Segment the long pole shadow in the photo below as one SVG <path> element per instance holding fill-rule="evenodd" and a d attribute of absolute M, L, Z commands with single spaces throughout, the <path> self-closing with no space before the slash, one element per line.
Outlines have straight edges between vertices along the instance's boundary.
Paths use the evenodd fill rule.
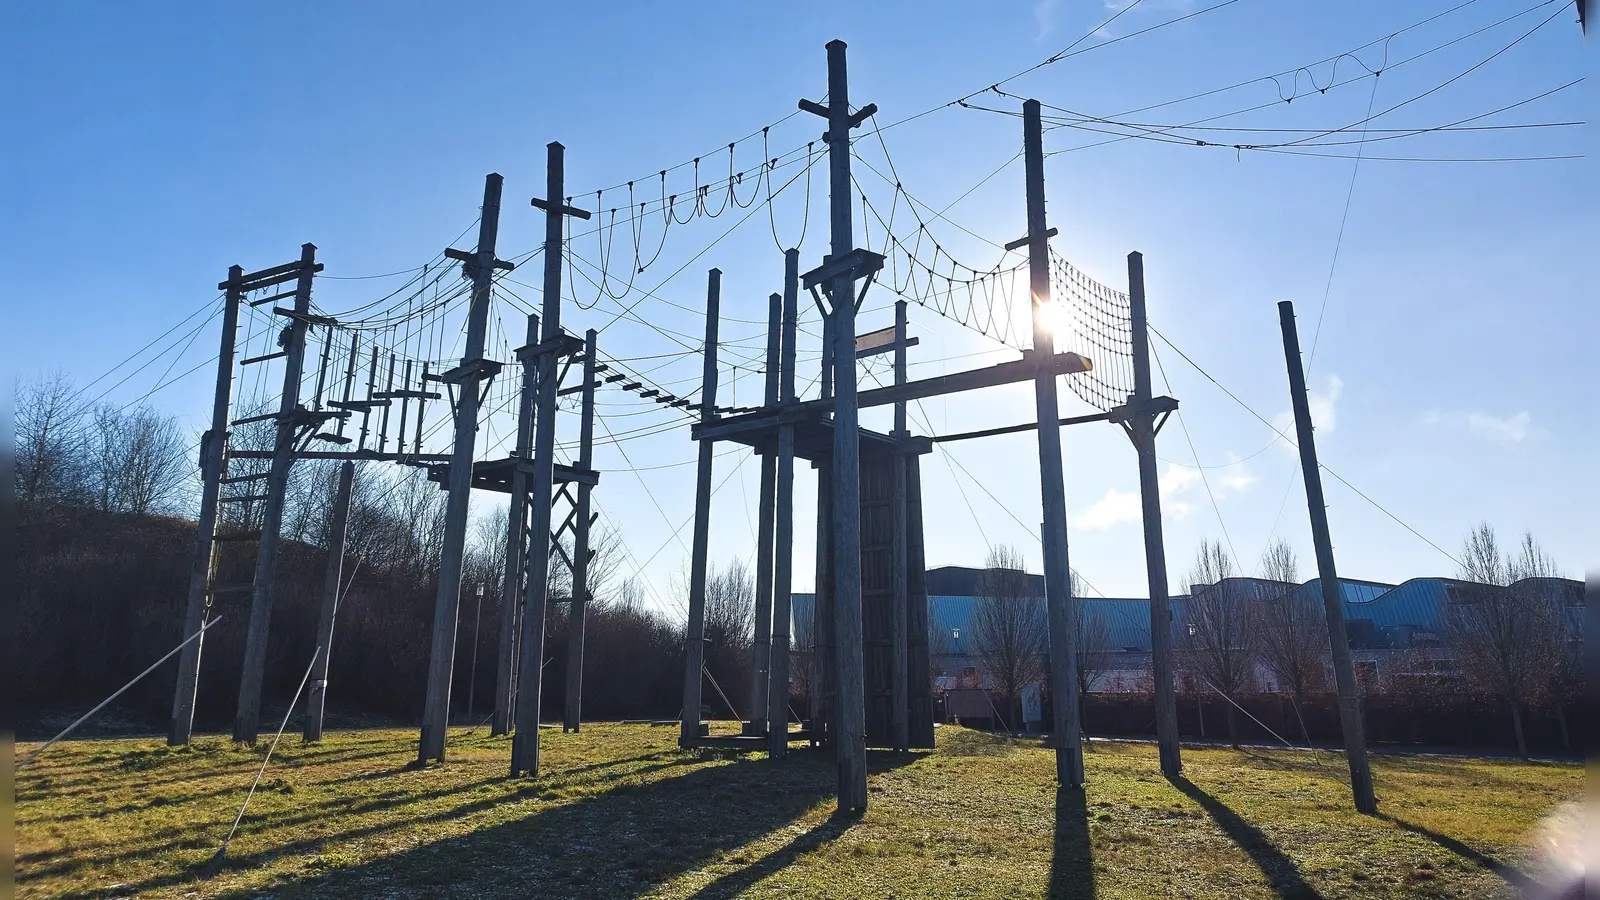
<path fill-rule="evenodd" d="M 1056 794 L 1055 829 L 1052 864 L 1046 896 L 1052 900 L 1092 900 L 1097 896 L 1086 804 L 1086 794 L 1081 788 L 1059 787 Z"/>
<path fill-rule="evenodd" d="M 1517 868 L 1475 849 L 1456 839 L 1433 831 L 1420 825 L 1380 812 L 1377 817 L 1393 824 L 1400 829 L 1425 838 L 1447 851 L 1498 875 L 1511 886 L 1531 896 L 1544 896 L 1545 885 Z"/>
<path fill-rule="evenodd" d="M 720 877 L 692 895 L 692 900 L 708 900 L 741 896 L 762 880 L 794 863 L 801 857 L 836 839 L 861 819 L 858 813 L 835 813 L 830 819 L 812 828 L 748 866 Z"/>
<path fill-rule="evenodd" d="M 1320 900 L 1321 896 L 1304 878 L 1297 865 L 1257 828 L 1241 817 L 1225 804 L 1195 785 L 1181 774 L 1167 779 L 1179 790 L 1202 807 L 1208 815 L 1251 859 L 1266 877 L 1272 890 L 1280 897 L 1298 900 Z"/>

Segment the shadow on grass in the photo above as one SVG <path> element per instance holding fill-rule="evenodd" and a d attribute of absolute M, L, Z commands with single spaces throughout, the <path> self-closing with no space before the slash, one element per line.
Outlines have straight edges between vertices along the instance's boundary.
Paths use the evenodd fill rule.
<path fill-rule="evenodd" d="M 1173 786 L 1201 806 L 1212 820 L 1246 853 L 1267 878 L 1270 887 L 1280 897 L 1301 900 L 1320 900 L 1321 895 L 1305 880 L 1297 865 L 1257 828 L 1241 817 L 1229 807 L 1182 776 L 1169 777 Z"/>
<path fill-rule="evenodd" d="M 1085 791 L 1061 786 L 1056 793 L 1055 834 L 1050 878 L 1046 896 L 1052 900 L 1092 900 L 1096 895 L 1096 889 L 1087 813 Z"/>
<path fill-rule="evenodd" d="M 1376 816 L 1393 824 L 1402 830 L 1425 838 L 1447 851 L 1498 875 L 1509 885 L 1532 896 L 1542 896 L 1545 885 L 1518 869 L 1471 847 L 1457 839 L 1438 833 L 1420 825 L 1380 812 Z"/>
<path fill-rule="evenodd" d="M 527 814 L 456 837 L 420 844 L 403 852 L 347 868 L 294 876 L 273 886 L 276 897 L 425 896 L 468 888 L 474 897 L 553 895 L 577 897 L 628 897 L 644 895 L 676 877 L 717 863 L 725 856 L 791 824 L 834 794 L 834 769 L 827 754 L 801 752 L 776 765 L 762 758 L 715 765 L 639 785 L 623 784 L 557 806 L 526 804 Z M 313 868 L 321 851 L 334 851 L 378 834 L 459 819 L 492 806 L 516 807 L 520 798 L 502 797 L 400 822 L 310 837 L 253 853 L 229 856 L 228 869 L 258 868 L 287 856 L 307 856 Z M 724 875 L 702 889 L 700 897 L 734 896 L 840 835 L 853 821 L 836 817 L 749 865 Z M 917 760 L 917 755 L 890 760 L 889 754 L 873 754 L 873 771 Z M 136 892 L 191 879 L 191 873 L 128 887 Z M 241 890 L 223 896 L 252 897 L 258 890 Z"/>

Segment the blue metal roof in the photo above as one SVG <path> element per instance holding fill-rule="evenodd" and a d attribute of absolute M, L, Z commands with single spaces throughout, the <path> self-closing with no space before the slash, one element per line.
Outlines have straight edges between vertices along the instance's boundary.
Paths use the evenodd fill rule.
<path fill-rule="evenodd" d="M 1414 633 L 1438 634 L 1440 613 L 1453 591 L 1471 583 L 1454 579 L 1423 576 L 1397 585 L 1340 578 L 1340 589 L 1347 626 L 1357 643 L 1379 648 L 1408 647 Z M 1104 615 L 1110 624 L 1110 647 L 1120 651 L 1149 652 L 1151 647 L 1149 627 L 1149 600 L 1142 598 L 1083 598 L 1085 616 Z M 971 638 L 976 598 L 971 596 L 929 595 L 930 628 L 943 630 L 945 646 L 939 651 L 959 655 L 972 653 Z M 1272 599 L 1292 590 L 1296 601 L 1321 605 L 1320 579 L 1294 585 L 1252 578 L 1224 579 L 1224 587 L 1257 599 Z M 1552 595 L 1563 596 L 1576 633 L 1582 633 L 1582 583 L 1565 579 L 1548 579 Z M 809 624 L 814 602 L 814 594 L 794 594 L 792 606 L 797 642 L 805 632 L 802 623 Z M 1170 598 L 1175 636 L 1186 624 L 1186 595 Z M 1214 589 L 1200 584 L 1191 590 Z"/>

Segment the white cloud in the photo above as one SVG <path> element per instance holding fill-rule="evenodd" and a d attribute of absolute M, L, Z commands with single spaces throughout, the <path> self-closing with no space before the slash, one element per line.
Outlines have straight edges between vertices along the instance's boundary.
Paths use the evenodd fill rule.
<path fill-rule="evenodd" d="M 1326 389 L 1321 392 L 1308 387 L 1307 400 L 1313 426 L 1319 433 L 1328 433 L 1334 430 L 1337 423 L 1337 403 L 1342 393 L 1343 381 L 1336 375 L 1330 375 L 1325 379 Z M 1294 454 L 1298 452 L 1294 445 L 1296 424 L 1291 410 L 1276 414 L 1273 419 L 1273 426 L 1290 440 L 1279 443 L 1287 452 Z"/>
<path fill-rule="evenodd" d="M 1530 414 L 1525 410 L 1505 418 L 1501 418 L 1480 412 L 1469 413 L 1466 417 L 1466 423 L 1469 430 L 1480 437 L 1505 445 L 1520 443 L 1530 435 Z"/>
<path fill-rule="evenodd" d="M 1165 472 L 1159 476 L 1160 493 L 1163 499 L 1181 492 L 1198 481 L 1200 476 L 1199 471 L 1192 468 L 1182 467 L 1169 463 Z"/>
<path fill-rule="evenodd" d="M 1330 375 L 1327 379 L 1327 390 L 1320 394 L 1314 390 L 1308 390 L 1308 403 L 1313 425 L 1318 431 L 1331 432 L 1336 426 L 1336 405 L 1342 390 L 1343 382 L 1337 375 Z"/>
<path fill-rule="evenodd" d="M 1119 491 L 1113 488 L 1108 490 L 1106 494 L 1083 512 L 1071 517 L 1071 525 L 1074 530 L 1104 531 L 1117 524 L 1139 521 L 1142 514 L 1139 494 Z"/>
<path fill-rule="evenodd" d="M 1054 12 L 1059 4 L 1059 0 L 1038 0 L 1033 9 L 1038 29 L 1037 38 L 1041 39 L 1052 33 L 1055 27 Z"/>
<path fill-rule="evenodd" d="M 1238 473 L 1224 476 L 1220 483 L 1222 489 L 1238 492 L 1242 491 L 1257 480 L 1254 476 L 1243 470 Z"/>
<path fill-rule="evenodd" d="M 1446 413 L 1436 410 L 1426 410 L 1421 417 L 1425 425 L 1436 427 L 1442 425 L 1453 429 L 1464 430 L 1475 437 L 1506 447 L 1522 443 L 1528 439 L 1538 437 L 1542 432 L 1532 421 L 1529 411 L 1523 410 L 1507 416 L 1499 416 L 1479 411 L 1463 413 Z"/>

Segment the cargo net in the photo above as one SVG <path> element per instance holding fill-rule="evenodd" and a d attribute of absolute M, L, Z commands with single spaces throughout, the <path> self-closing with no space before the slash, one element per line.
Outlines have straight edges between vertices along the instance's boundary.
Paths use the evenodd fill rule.
<path fill-rule="evenodd" d="M 1108 411 L 1127 402 L 1134 390 L 1131 309 L 1128 295 L 1095 281 L 1062 257 L 1051 253 L 1051 296 L 1057 312 L 1054 322 L 1056 352 L 1076 352 L 1092 362 L 1092 371 L 1067 376 L 1066 384 L 1080 399 L 1102 411 Z"/>

